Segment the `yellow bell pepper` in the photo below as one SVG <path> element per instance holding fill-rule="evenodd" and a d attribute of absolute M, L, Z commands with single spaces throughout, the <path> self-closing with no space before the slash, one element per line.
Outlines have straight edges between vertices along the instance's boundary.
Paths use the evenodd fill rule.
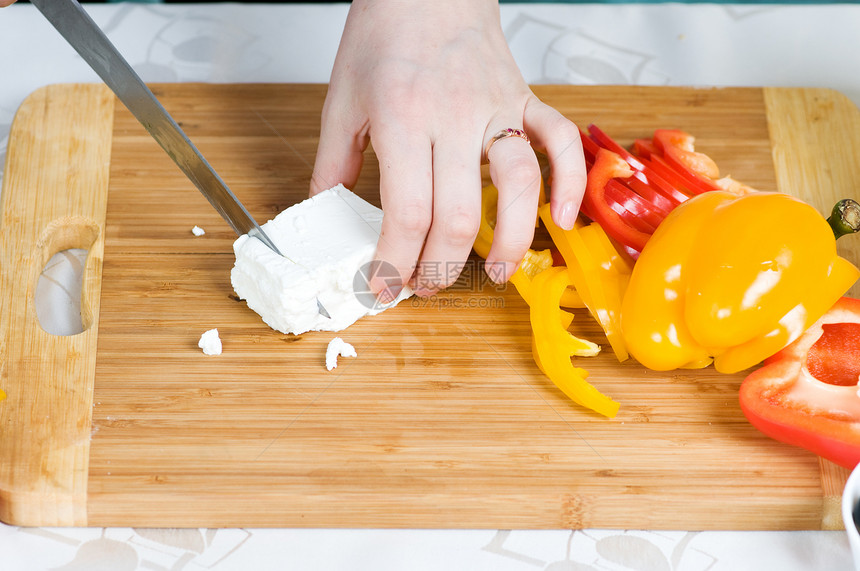
<path fill-rule="evenodd" d="M 761 192 L 741 196 L 725 191 L 710 191 L 690 199 L 671 212 L 649 240 L 635 265 L 623 300 L 621 318 L 623 335 L 630 353 L 644 366 L 657 370 L 708 366 L 713 357 L 716 370 L 730 374 L 753 366 L 793 341 L 839 299 L 860 276 L 859 269 L 837 255 L 833 231 L 812 206 L 785 194 Z"/>
<path fill-rule="evenodd" d="M 608 417 L 613 417 L 618 413 L 619 404 L 603 394 L 585 380 L 588 375 L 588 371 L 574 366 L 571 361 L 571 356 L 593 356 L 599 353 L 600 347 L 589 341 L 575 337 L 561 325 L 559 316 L 560 308 L 559 303 L 562 293 L 570 283 L 570 276 L 564 267 L 551 267 L 537 274 L 533 279 L 532 287 L 542 295 L 534 295 L 530 307 L 530 318 L 533 334 L 533 356 L 541 371 L 567 396 L 575 402 Z"/>

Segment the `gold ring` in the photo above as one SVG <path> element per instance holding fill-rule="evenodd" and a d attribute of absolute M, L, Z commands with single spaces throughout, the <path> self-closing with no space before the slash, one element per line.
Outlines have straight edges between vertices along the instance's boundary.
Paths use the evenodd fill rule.
<path fill-rule="evenodd" d="M 500 131 L 493 136 L 488 143 L 485 150 L 484 156 L 489 162 L 489 152 L 493 144 L 498 141 L 510 137 L 518 137 L 524 140 L 528 143 L 530 143 L 530 139 L 523 129 L 508 128 Z"/>

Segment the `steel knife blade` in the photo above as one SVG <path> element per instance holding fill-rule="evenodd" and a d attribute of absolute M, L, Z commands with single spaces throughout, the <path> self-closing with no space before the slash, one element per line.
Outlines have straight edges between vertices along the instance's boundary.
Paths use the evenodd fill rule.
<path fill-rule="evenodd" d="M 222 216 L 239 235 L 248 234 L 259 239 L 276 253 L 281 254 L 276 245 L 265 233 L 151 91 L 98 26 L 76 0 L 32 0 L 31 2 L 101 78 Z"/>

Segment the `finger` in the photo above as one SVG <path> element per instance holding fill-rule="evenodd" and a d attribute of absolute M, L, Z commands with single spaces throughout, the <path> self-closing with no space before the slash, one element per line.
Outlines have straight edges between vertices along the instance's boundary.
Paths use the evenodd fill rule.
<path fill-rule="evenodd" d="M 433 201 L 431 147 L 429 139 L 425 134 L 415 134 L 409 131 L 386 131 L 377 134 L 374 138 L 374 146 L 379 161 L 380 177 L 380 196 L 384 214 L 380 236 L 377 244 L 376 259 L 391 265 L 400 277 L 400 284 L 380 284 L 371 282 L 370 286 L 383 302 L 391 301 L 412 276 L 426 239 L 433 217 L 432 205 Z"/>
<path fill-rule="evenodd" d="M 476 141 L 471 149 L 454 143 L 438 142 L 433 146 L 433 219 L 414 279 L 416 293 L 420 296 L 425 296 L 447 287 L 459 277 L 477 234 L 480 221 L 481 196 L 480 143 Z"/>
<path fill-rule="evenodd" d="M 545 152 L 549 160 L 552 176 L 550 194 L 551 210 L 553 221 L 562 228 L 571 230 L 576 220 L 585 190 L 587 177 L 583 151 L 578 127 L 556 110 L 535 99 L 529 99 L 524 112 L 524 125 L 535 147 Z"/>
<path fill-rule="evenodd" d="M 352 121 L 349 107 L 340 106 L 334 94 L 328 94 L 323 109 L 319 143 L 310 185 L 310 197 L 341 183 L 352 190 L 360 173 L 363 161 L 363 154 L 369 140 L 367 123 L 362 124 Z"/>
<path fill-rule="evenodd" d="M 490 176 L 498 191 L 497 219 L 492 246 L 486 260 L 486 270 L 490 278 L 499 283 L 505 282 L 516 269 L 532 242 L 534 235 L 534 222 L 537 210 L 541 179 L 540 170 L 536 155 L 528 142 L 518 137 L 508 137 L 493 144 L 488 154 Z"/>

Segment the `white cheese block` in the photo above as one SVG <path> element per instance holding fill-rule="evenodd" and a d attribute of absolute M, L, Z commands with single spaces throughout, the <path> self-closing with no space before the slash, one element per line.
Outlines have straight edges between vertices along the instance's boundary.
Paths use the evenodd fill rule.
<path fill-rule="evenodd" d="M 340 331 L 365 315 L 378 313 L 412 294 L 406 287 L 393 303 L 384 305 L 370 301 L 366 289 L 355 275 L 373 259 L 381 228 L 383 212 L 342 186 L 338 185 L 288 208 L 262 226 L 264 232 L 276 245 L 284 256 L 279 256 L 259 240 L 246 235 L 239 237 L 233 245 L 236 260 L 230 276 L 235 293 L 272 328 L 284 333 L 299 334 L 308 331 Z M 327 318 L 318 311 L 317 299 L 332 317 Z"/>

